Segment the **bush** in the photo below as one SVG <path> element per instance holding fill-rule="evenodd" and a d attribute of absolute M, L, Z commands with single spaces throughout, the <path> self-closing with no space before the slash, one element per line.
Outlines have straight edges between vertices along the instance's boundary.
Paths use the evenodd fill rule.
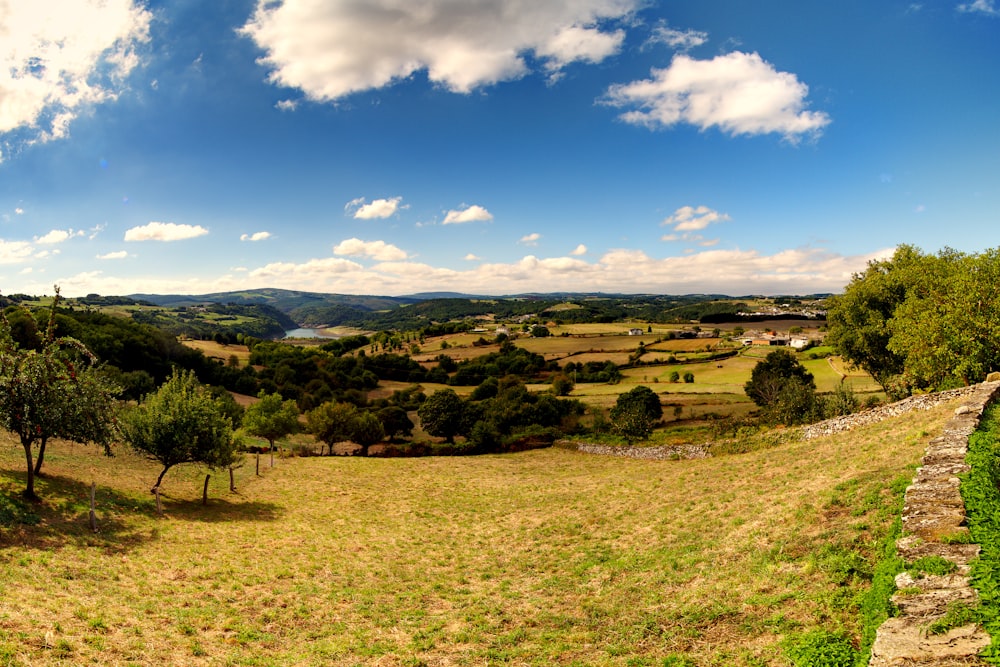
<path fill-rule="evenodd" d="M 835 389 L 832 395 L 825 398 L 823 409 L 824 417 L 831 417 L 848 415 L 857 411 L 859 407 L 859 401 L 852 388 L 848 385 L 841 383 Z"/>

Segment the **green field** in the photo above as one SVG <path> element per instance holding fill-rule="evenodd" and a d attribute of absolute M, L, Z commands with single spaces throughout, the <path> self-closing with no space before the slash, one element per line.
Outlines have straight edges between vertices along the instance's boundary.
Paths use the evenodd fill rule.
<path fill-rule="evenodd" d="M 42 504 L 22 504 L 23 456 L 12 439 L 0 440 L 0 663 L 8 665 L 369 665 L 373 666 L 586 665 L 630 667 L 672 665 L 785 665 L 781 641 L 817 628 L 858 638 L 856 600 L 886 527 L 896 514 L 888 488 L 910 478 L 928 439 L 936 435 L 954 404 L 835 436 L 800 442 L 794 429 L 770 436 L 771 447 L 746 454 L 692 461 L 640 461 L 551 449 L 509 455 L 412 459 L 284 458 L 255 478 L 253 462 L 237 471 L 238 494 L 229 493 L 226 475 L 212 475 L 209 505 L 200 505 L 203 471 L 194 467 L 171 470 L 164 483 L 166 517 L 157 519 L 149 491 L 157 468 L 124 452 L 108 460 L 95 449 L 52 442 L 38 490 Z M 98 534 L 86 526 L 90 481 L 97 482 Z"/>

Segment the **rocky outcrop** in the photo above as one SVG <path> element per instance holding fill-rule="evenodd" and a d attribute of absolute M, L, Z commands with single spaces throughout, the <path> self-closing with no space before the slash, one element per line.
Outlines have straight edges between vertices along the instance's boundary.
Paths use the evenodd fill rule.
<path fill-rule="evenodd" d="M 896 576 L 897 593 L 892 598 L 899 612 L 896 617 L 888 619 L 878 630 L 869 665 L 873 667 L 906 667 L 920 665 L 985 665 L 976 655 L 992 641 L 988 634 L 976 624 L 967 624 L 938 633 L 929 633 L 928 628 L 958 605 L 975 605 L 977 596 L 969 581 L 969 564 L 979 553 L 978 545 L 966 543 L 965 508 L 960 493 L 958 475 L 969 470 L 965 461 L 969 437 L 977 428 L 983 411 L 999 392 L 1000 382 L 989 382 L 969 388 L 934 395 L 950 400 L 960 396 L 966 399 L 945 426 L 942 434 L 930 442 L 916 477 L 906 492 L 902 520 L 904 536 L 896 543 L 899 555 L 909 563 L 927 556 L 936 556 L 951 562 L 955 569 L 950 575 L 902 574 Z"/>

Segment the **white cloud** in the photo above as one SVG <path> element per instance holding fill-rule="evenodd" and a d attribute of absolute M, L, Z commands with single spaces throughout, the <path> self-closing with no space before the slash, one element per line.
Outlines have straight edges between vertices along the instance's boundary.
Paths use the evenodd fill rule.
<path fill-rule="evenodd" d="M 35 242 L 39 244 L 54 244 L 61 243 L 74 237 L 79 237 L 84 235 L 84 231 L 75 231 L 71 229 L 69 230 L 52 230 L 46 234 L 40 237 L 35 237 Z"/>
<path fill-rule="evenodd" d="M 265 240 L 271 237 L 270 232 L 264 231 L 260 231 L 249 235 L 244 233 L 240 237 L 240 241 L 246 241 L 255 242 Z"/>
<path fill-rule="evenodd" d="M 478 205 L 473 205 L 464 209 L 458 210 L 450 210 L 448 211 L 442 224 L 458 224 L 472 222 L 489 222 L 493 220 L 493 215 L 486 209 Z"/>
<path fill-rule="evenodd" d="M 27 260 L 32 256 L 33 248 L 30 243 L 22 241 L 7 241 L 0 239 L 0 264 L 11 264 L 20 263 Z"/>
<path fill-rule="evenodd" d="M 844 256 L 818 248 L 802 247 L 765 255 L 752 250 L 695 249 L 679 257 L 655 258 L 640 250 L 615 249 L 592 261 L 569 257 L 544 258 L 530 255 L 505 263 L 478 263 L 461 270 L 408 261 L 386 261 L 367 267 L 343 257 L 314 258 L 301 262 L 277 262 L 234 275 L 180 279 L 143 276 L 112 276 L 96 271 L 9 286 L 8 291 L 43 294 L 59 283 L 67 297 L 90 293 L 119 294 L 127 284 L 129 292 L 194 294 L 261 287 L 272 287 L 332 293 L 359 294 L 372 293 L 374 284 L 379 294 L 396 295 L 428 291 L 455 291 L 486 294 L 512 294 L 528 292 L 593 291 L 632 293 L 757 293 L 761 294 L 838 292 L 849 282 L 853 274 L 864 270 L 869 260 L 891 258 L 892 248 L 864 255 Z M 0 241 L 0 263 L 13 251 L 15 263 L 24 261 L 24 249 L 17 250 Z"/>
<path fill-rule="evenodd" d="M 1000 16 L 1000 9 L 997 5 L 997 0 L 975 0 L 972 2 L 959 4 L 957 8 L 959 12 L 980 13 L 992 16 Z"/>
<path fill-rule="evenodd" d="M 480 261 L 482 258 L 472 253 L 469 253 L 465 255 L 463 259 L 467 261 Z"/>
<path fill-rule="evenodd" d="M 199 225 L 194 225 L 158 222 L 153 221 L 146 225 L 131 228 L 126 231 L 124 237 L 124 241 L 173 241 L 184 240 L 205 235 L 209 233 L 207 229 Z"/>
<path fill-rule="evenodd" d="M 705 206 L 692 207 L 684 206 L 675 211 L 672 215 L 665 219 L 661 224 L 665 226 L 673 225 L 674 232 L 696 231 L 704 229 L 711 224 L 731 220 L 727 214 L 717 212 Z"/>
<path fill-rule="evenodd" d="M 715 127 L 734 136 L 779 133 L 792 142 L 804 135 L 817 135 L 831 120 L 826 113 L 805 110 L 805 102 L 809 89 L 793 74 L 778 71 L 756 53 L 748 54 L 737 51 L 708 60 L 697 60 L 685 55 L 676 55 L 668 69 L 652 69 L 652 78 L 611 86 L 603 101 L 612 106 L 630 108 L 619 117 L 624 121 L 654 129 L 666 128 L 684 122 L 705 130 Z"/>
<path fill-rule="evenodd" d="M 407 206 L 401 205 L 402 197 L 397 197 L 377 199 L 368 204 L 364 198 L 353 199 L 345 207 L 345 211 L 349 212 L 353 210 L 353 218 L 365 220 L 376 219 L 384 219 L 396 214 L 399 210 L 407 208 Z"/>
<path fill-rule="evenodd" d="M 23 215 L 24 213 L 24 209 L 20 207 L 16 207 L 14 211 L 16 215 Z"/>
<path fill-rule="evenodd" d="M 599 62 L 619 50 L 625 34 L 607 25 L 625 18 L 642 4 L 640 0 L 429 0 L 418 2 L 329 0 L 323 3 L 312 0 L 258 0 L 256 12 L 240 31 L 266 53 L 259 62 L 270 70 L 269 81 L 276 85 L 299 89 L 310 99 L 330 102 L 354 92 L 382 88 L 424 70 L 431 81 L 459 94 L 522 76 L 529 72 L 528 55 L 540 60 L 550 75 L 573 61 Z"/>
<path fill-rule="evenodd" d="M 121 251 L 115 251 L 111 252 L 101 255 L 97 255 L 96 258 L 102 260 L 111 260 L 124 259 L 128 257 L 128 252 L 123 250 Z"/>
<path fill-rule="evenodd" d="M 339 255 L 369 257 L 381 261 L 394 261 L 406 259 L 408 253 L 393 245 L 380 240 L 367 242 L 356 238 L 350 238 L 341 242 L 333 248 L 333 253 Z"/>
<path fill-rule="evenodd" d="M 116 99 L 124 79 L 139 63 L 135 48 L 148 40 L 152 14 L 131 0 L 49 0 L 39 2 L 19 1 L 3 3 L 0 15 L 0 32 L 3 36 L 3 47 L 0 56 L 0 134 L 24 129 L 23 142 L 28 143 L 65 137 L 72 120 L 91 105 Z"/>
<path fill-rule="evenodd" d="M 588 251 L 587 247 L 583 244 L 579 244 L 575 249 L 570 252 L 570 255 L 575 256 L 580 256 L 585 255 Z"/>
<path fill-rule="evenodd" d="M 650 40 L 651 43 L 661 43 L 679 51 L 686 52 L 693 48 L 700 46 L 706 43 L 709 35 L 705 32 L 693 30 L 685 30 L 683 31 L 671 28 L 664 22 L 654 28 L 652 36 Z"/>
<path fill-rule="evenodd" d="M 537 245 L 538 240 L 541 238 L 541 234 L 537 233 L 532 233 L 521 237 L 519 242 L 525 245 L 533 246 Z"/>
<path fill-rule="evenodd" d="M 536 55 L 549 59 L 545 68 L 554 71 L 558 71 L 571 62 L 578 61 L 597 63 L 618 52 L 625 36 L 624 31 L 604 32 L 592 27 L 588 28 L 577 25 L 571 25 L 562 29 L 544 44 L 536 49 Z"/>
<path fill-rule="evenodd" d="M 284 100 L 280 100 L 275 104 L 275 108 L 281 111 L 286 111 L 288 112 L 296 110 L 298 105 L 298 101 L 286 99 Z"/>

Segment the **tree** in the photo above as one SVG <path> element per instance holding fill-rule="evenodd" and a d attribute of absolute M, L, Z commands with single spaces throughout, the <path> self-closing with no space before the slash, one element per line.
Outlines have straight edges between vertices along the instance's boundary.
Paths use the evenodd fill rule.
<path fill-rule="evenodd" d="M 568 396 L 573 391 L 575 384 L 571 378 L 564 374 L 559 373 L 552 377 L 551 384 L 552 392 L 557 396 Z"/>
<path fill-rule="evenodd" d="M 630 444 L 635 440 L 645 440 L 652 434 L 652 421 L 647 413 L 639 403 L 627 403 L 623 405 L 616 405 L 611 411 L 610 415 L 612 426 L 616 432 L 627 440 Z"/>
<path fill-rule="evenodd" d="M 790 425 L 809 421 L 821 412 L 815 393 L 815 383 L 813 377 L 797 359 L 793 353 L 785 349 L 779 349 L 771 352 L 761 361 L 756 364 L 751 373 L 751 378 L 744 386 L 745 392 L 756 404 L 764 409 L 764 415 L 768 420 Z"/>
<path fill-rule="evenodd" d="M 975 255 L 968 255 L 945 248 L 937 256 L 925 258 L 914 286 L 910 289 L 906 299 L 896 310 L 889 326 L 892 336 L 889 342 L 890 351 L 903 357 L 905 379 L 920 388 L 943 389 L 982 381 L 989 372 L 1000 367 L 1000 265 L 1000 251 L 994 249 Z"/>
<path fill-rule="evenodd" d="M 549 329 L 546 326 L 538 324 L 531 327 L 530 332 L 531 336 L 540 338 L 545 337 L 549 337 L 551 334 Z"/>
<path fill-rule="evenodd" d="M 307 428 L 318 439 L 327 445 L 331 454 L 333 445 L 351 439 L 353 435 L 354 425 L 358 410 L 353 404 L 330 401 L 322 404 L 306 414 Z"/>
<path fill-rule="evenodd" d="M 893 389 L 894 380 L 904 372 L 905 356 L 891 350 L 889 344 L 893 334 L 890 326 L 898 307 L 902 304 L 921 273 L 919 267 L 927 260 L 917 248 L 907 245 L 899 246 L 891 259 L 871 261 L 864 272 L 854 275 L 841 296 L 833 297 L 828 313 L 828 340 L 846 360 L 865 370 L 890 394 L 898 394 Z"/>
<path fill-rule="evenodd" d="M 205 386 L 200 384 L 192 371 L 176 371 L 155 393 L 148 396 L 142 403 L 125 413 L 123 433 L 126 441 L 139 453 L 164 465 L 151 491 L 156 492 L 168 470 L 174 466 L 186 463 L 201 463 L 213 469 L 227 468 L 236 462 L 238 454 L 231 422 Z"/>
<path fill-rule="evenodd" d="M 744 384 L 744 391 L 758 406 L 767 407 L 775 404 L 784 385 L 791 379 L 797 379 L 815 391 L 815 385 L 812 374 L 798 361 L 793 353 L 785 349 L 778 349 L 771 352 L 761 361 L 756 364 L 751 372 L 751 378 Z"/>
<path fill-rule="evenodd" d="M 380 409 L 376 414 L 382 424 L 385 435 L 392 440 L 396 435 L 411 436 L 414 425 L 404 408 L 394 405 Z"/>
<path fill-rule="evenodd" d="M 684 383 L 693 383 L 695 378 L 694 379 L 694 374 L 689 371 L 684 373 L 683 377 Z"/>
<path fill-rule="evenodd" d="M 640 385 L 619 396 L 609 415 L 613 428 L 630 442 L 637 439 L 647 439 L 652 432 L 653 424 L 661 419 L 663 413 L 659 398 L 648 386 Z"/>
<path fill-rule="evenodd" d="M 245 409 L 243 416 L 243 429 L 250 435 L 266 439 L 269 444 L 269 448 L 273 453 L 275 440 L 296 432 L 299 428 L 299 411 L 294 400 L 283 400 L 280 394 L 274 393 L 268 394 L 262 391 L 258 395 L 258 401 Z"/>
<path fill-rule="evenodd" d="M 96 359 L 84 345 L 74 338 L 55 337 L 55 311 L 60 298 L 57 286 L 47 329 L 42 335 L 33 327 L 23 328 L 34 337 L 33 349 L 21 346 L 14 337 L 11 325 L 5 314 L 0 314 L 0 426 L 17 435 L 25 454 L 27 479 L 24 497 L 37 500 L 34 488 L 34 477 L 40 472 L 46 442 L 51 438 L 58 437 L 77 442 L 102 444 L 108 454 L 117 431 L 115 395 L 121 390 L 103 376 L 96 364 Z M 33 448 L 36 443 L 40 446 L 37 462 L 33 460 Z M 26 311 L 23 316 L 33 320 Z"/>
<path fill-rule="evenodd" d="M 375 414 L 365 411 L 356 415 L 352 425 L 352 433 L 351 440 L 361 446 L 361 456 L 367 456 L 369 447 L 382 441 L 385 436 L 385 432 L 382 423 Z"/>
<path fill-rule="evenodd" d="M 444 437 L 448 443 L 453 443 L 455 435 L 461 432 L 463 419 L 464 402 L 452 389 L 443 389 L 435 392 L 424 401 L 418 410 L 418 416 L 425 431 L 433 436 Z"/>

